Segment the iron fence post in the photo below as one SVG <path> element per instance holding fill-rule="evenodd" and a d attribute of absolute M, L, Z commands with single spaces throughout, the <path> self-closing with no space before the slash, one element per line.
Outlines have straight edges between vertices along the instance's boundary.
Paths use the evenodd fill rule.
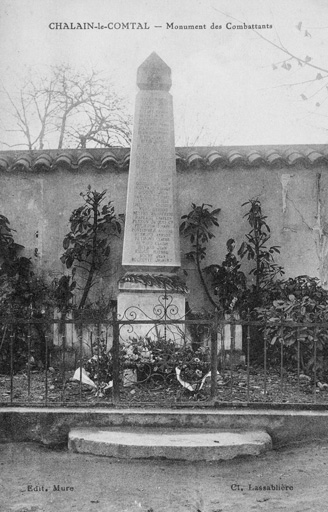
<path fill-rule="evenodd" d="M 300 398 L 300 329 L 301 328 L 297 327 L 296 335 L 297 339 L 297 395 L 298 401 Z"/>
<path fill-rule="evenodd" d="M 82 379 L 83 359 L 83 311 L 84 310 L 80 311 L 79 322 L 78 339 L 79 337 L 79 352 L 80 356 L 79 361 L 79 399 L 81 403 L 82 401 Z"/>
<path fill-rule="evenodd" d="M 225 325 L 224 323 L 220 325 L 221 339 L 221 370 L 223 374 L 225 373 L 226 365 L 226 359 L 225 340 Z"/>
<path fill-rule="evenodd" d="M 65 369 L 66 361 L 66 342 L 67 328 L 66 319 L 66 315 L 65 313 L 65 317 L 62 328 L 63 328 L 62 343 L 62 372 L 61 370 L 62 378 L 61 401 L 63 402 L 64 400 L 65 391 L 66 379 L 66 367 Z"/>
<path fill-rule="evenodd" d="M 314 402 L 315 404 L 317 400 L 316 396 L 317 386 L 317 343 L 318 329 L 319 328 L 315 327 L 314 332 L 314 348 L 313 346 L 314 352 L 313 356 L 314 362 L 314 369 L 313 373 L 314 375 L 313 390 L 313 394 Z"/>
<path fill-rule="evenodd" d="M 45 334 L 45 358 L 46 362 L 45 367 L 45 402 L 46 406 L 48 402 L 48 359 L 49 355 L 48 350 L 48 336 L 49 335 Z"/>
<path fill-rule="evenodd" d="M 113 345 L 112 349 L 113 361 L 113 403 L 115 404 L 119 401 L 120 393 L 120 389 L 119 374 L 120 370 L 119 351 L 119 323 L 117 317 L 117 311 L 115 307 L 113 310 Z"/>
<path fill-rule="evenodd" d="M 211 398 L 214 399 L 217 394 L 217 361 L 218 363 L 217 356 L 217 345 L 218 323 L 218 313 L 217 308 L 214 313 L 214 320 L 211 335 Z"/>
<path fill-rule="evenodd" d="M 267 341 L 266 322 L 264 325 L 264 334 L 263 338 L 264 348 L 264 391 L 263 389 L 264 397 L 264 401 L 266 401 L 267 397 Z"/>
<path fill-rule="evenodd" d="M 100 326 L 99 321 L 98 321 L 96 329 L 97 331 L 97 393 L 96 391 L 98 399 L 99 398 L 100 390 L 100 347 Z"/>
<path fill-rule="evenodd" d="M 247 319 L 247 343 L 246 360 L 247 380 L 247 403 L 249 403 L 250 399 L 250 323 L 249 325 L 250 319 L 250 311 L 248 308 Z"/>
<path fill-rule="evenodd" d="M 234 336 L 233 331 L 233 320 L 230 324 L 230 357 L 229 361 L 230 365 L 230 393 L 231 399 L 233 396 L 233 357 L 232 355 L 234 342 L 233 337 Z M 231 315 L 230 317 L 230 322 L 231 320 Z"/>
<path fill-rule="evenodd" d="M 284 386 L 284 341 L 282 337 L 280 340 L 281 347 L 280 345 L 281 352 L 280 350 L 280 383 L 281 397 L 283 400 Z"/>
<path fill-rule="evenodd" d="M 14 342 L 14 327 L 12 323 L 11 327 L 10 340 L 10 403 L 14 402 L 13 401 L 13 382 L 14 364 L 14 350 L 13 346 Z"/>
<path fill-rule="evenodd" d="M 28 318 L 29 322 L 27 326 L 27 342 L 28 354 L 27 369 L 28 387 L 27 392 L 28 390 L 28 400 L 30 400 L 31 384 L 31 323 L 30 323 L 32 316 L 32 309 L 30 304 Z"/>

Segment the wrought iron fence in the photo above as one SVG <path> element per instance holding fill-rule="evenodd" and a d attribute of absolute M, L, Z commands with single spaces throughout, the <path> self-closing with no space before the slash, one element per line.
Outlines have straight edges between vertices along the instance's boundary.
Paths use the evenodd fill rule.
<path fill-rule="evenodd" d="M 6 317 L 0 318 L 0 405 L 85 406 L 190 406 L 194 407 L 247 406 L 328 407 L 328 347 L 326 341 L 327 323 L 272 322 L 265 324 L 247 319 L 220 319 L 217 313 L 211 318 L 190 318 L 190 314 L 182 317 L 168 315 L 165 309 L 152 318 L 141 317 L 131 311 L 118 317 L 115 310 L 105 318 L 93 313 L 80 313 L 70 318 L 28 318 Z"/>

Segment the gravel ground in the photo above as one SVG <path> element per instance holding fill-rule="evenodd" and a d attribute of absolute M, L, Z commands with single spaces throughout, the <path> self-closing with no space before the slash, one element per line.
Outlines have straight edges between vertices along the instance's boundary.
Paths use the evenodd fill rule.
<path fill-rule="evenodd" d="M 42 446 L 29 443 L 0 445 L 0 512 L 67 512 L 71 511 L 86 512 L 235 512 L 253 511 L 326 512 L 328 508 L 328 441 L 290 447 L 270 452 L 255 458 L 243 458 L 229 461 L 206 463 L 195 463 L 162 461 L 127 461 L 87 455 L 69 453 L 65 450 L 51 451 Z M 276 490 L 255 490 L 260 486 L 275 486 Z M 54 486 L 59 486 L 68 490 L 54 490 Z"/>

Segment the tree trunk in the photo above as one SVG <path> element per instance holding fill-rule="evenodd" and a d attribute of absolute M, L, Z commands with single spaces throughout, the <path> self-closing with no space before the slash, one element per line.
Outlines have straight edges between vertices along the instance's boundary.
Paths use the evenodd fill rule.
<path fill-rule="evenodd" d="M 94 275 L 94 269 L 91 267 L 89 271 L 89 273 L 86 284 L 85 285 L 83 293 L 78 309 L 83 309 L 90 290 L 92 284 L 92 280 Z"/>
<path fill-rule="evenodd" d="M 67 113 L 64 113 L 61 124 L 59 140 L 58 145 L 58 149 L 62 149 L 65 132 L 66 125 Z"/>

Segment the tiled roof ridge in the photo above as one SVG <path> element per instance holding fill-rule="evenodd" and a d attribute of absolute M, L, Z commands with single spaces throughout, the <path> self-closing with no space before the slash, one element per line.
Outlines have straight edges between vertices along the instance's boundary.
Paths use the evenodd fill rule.
<path fill-rule="evenodd" d="M 309 166 L 317 165 L 323 163 L 328 163 L 328 144 L 302 144 L 298 145 L 210 146 L 184 147 L 176 147 L 176 159 L 180 168 L 185 169 L 196 166 L 205 167 L 234 167 L 240 165 L 250 167 L 267 166 L 271 167 L 282 166 L 292 166 L 299 163 Z M 22 150 L 0 151 L 0 171 L 50 171 L 60 167 L 67 168 L 72 171 L 81 169 L 85 166 L 90 166 L 99 170 L 105 170 L 111 168 L 118 170 L 127 170 L 129 165 L 130 148 L 115 147 L 111 148 L 69 149 L 55 149 L 26 151 Z"/>

